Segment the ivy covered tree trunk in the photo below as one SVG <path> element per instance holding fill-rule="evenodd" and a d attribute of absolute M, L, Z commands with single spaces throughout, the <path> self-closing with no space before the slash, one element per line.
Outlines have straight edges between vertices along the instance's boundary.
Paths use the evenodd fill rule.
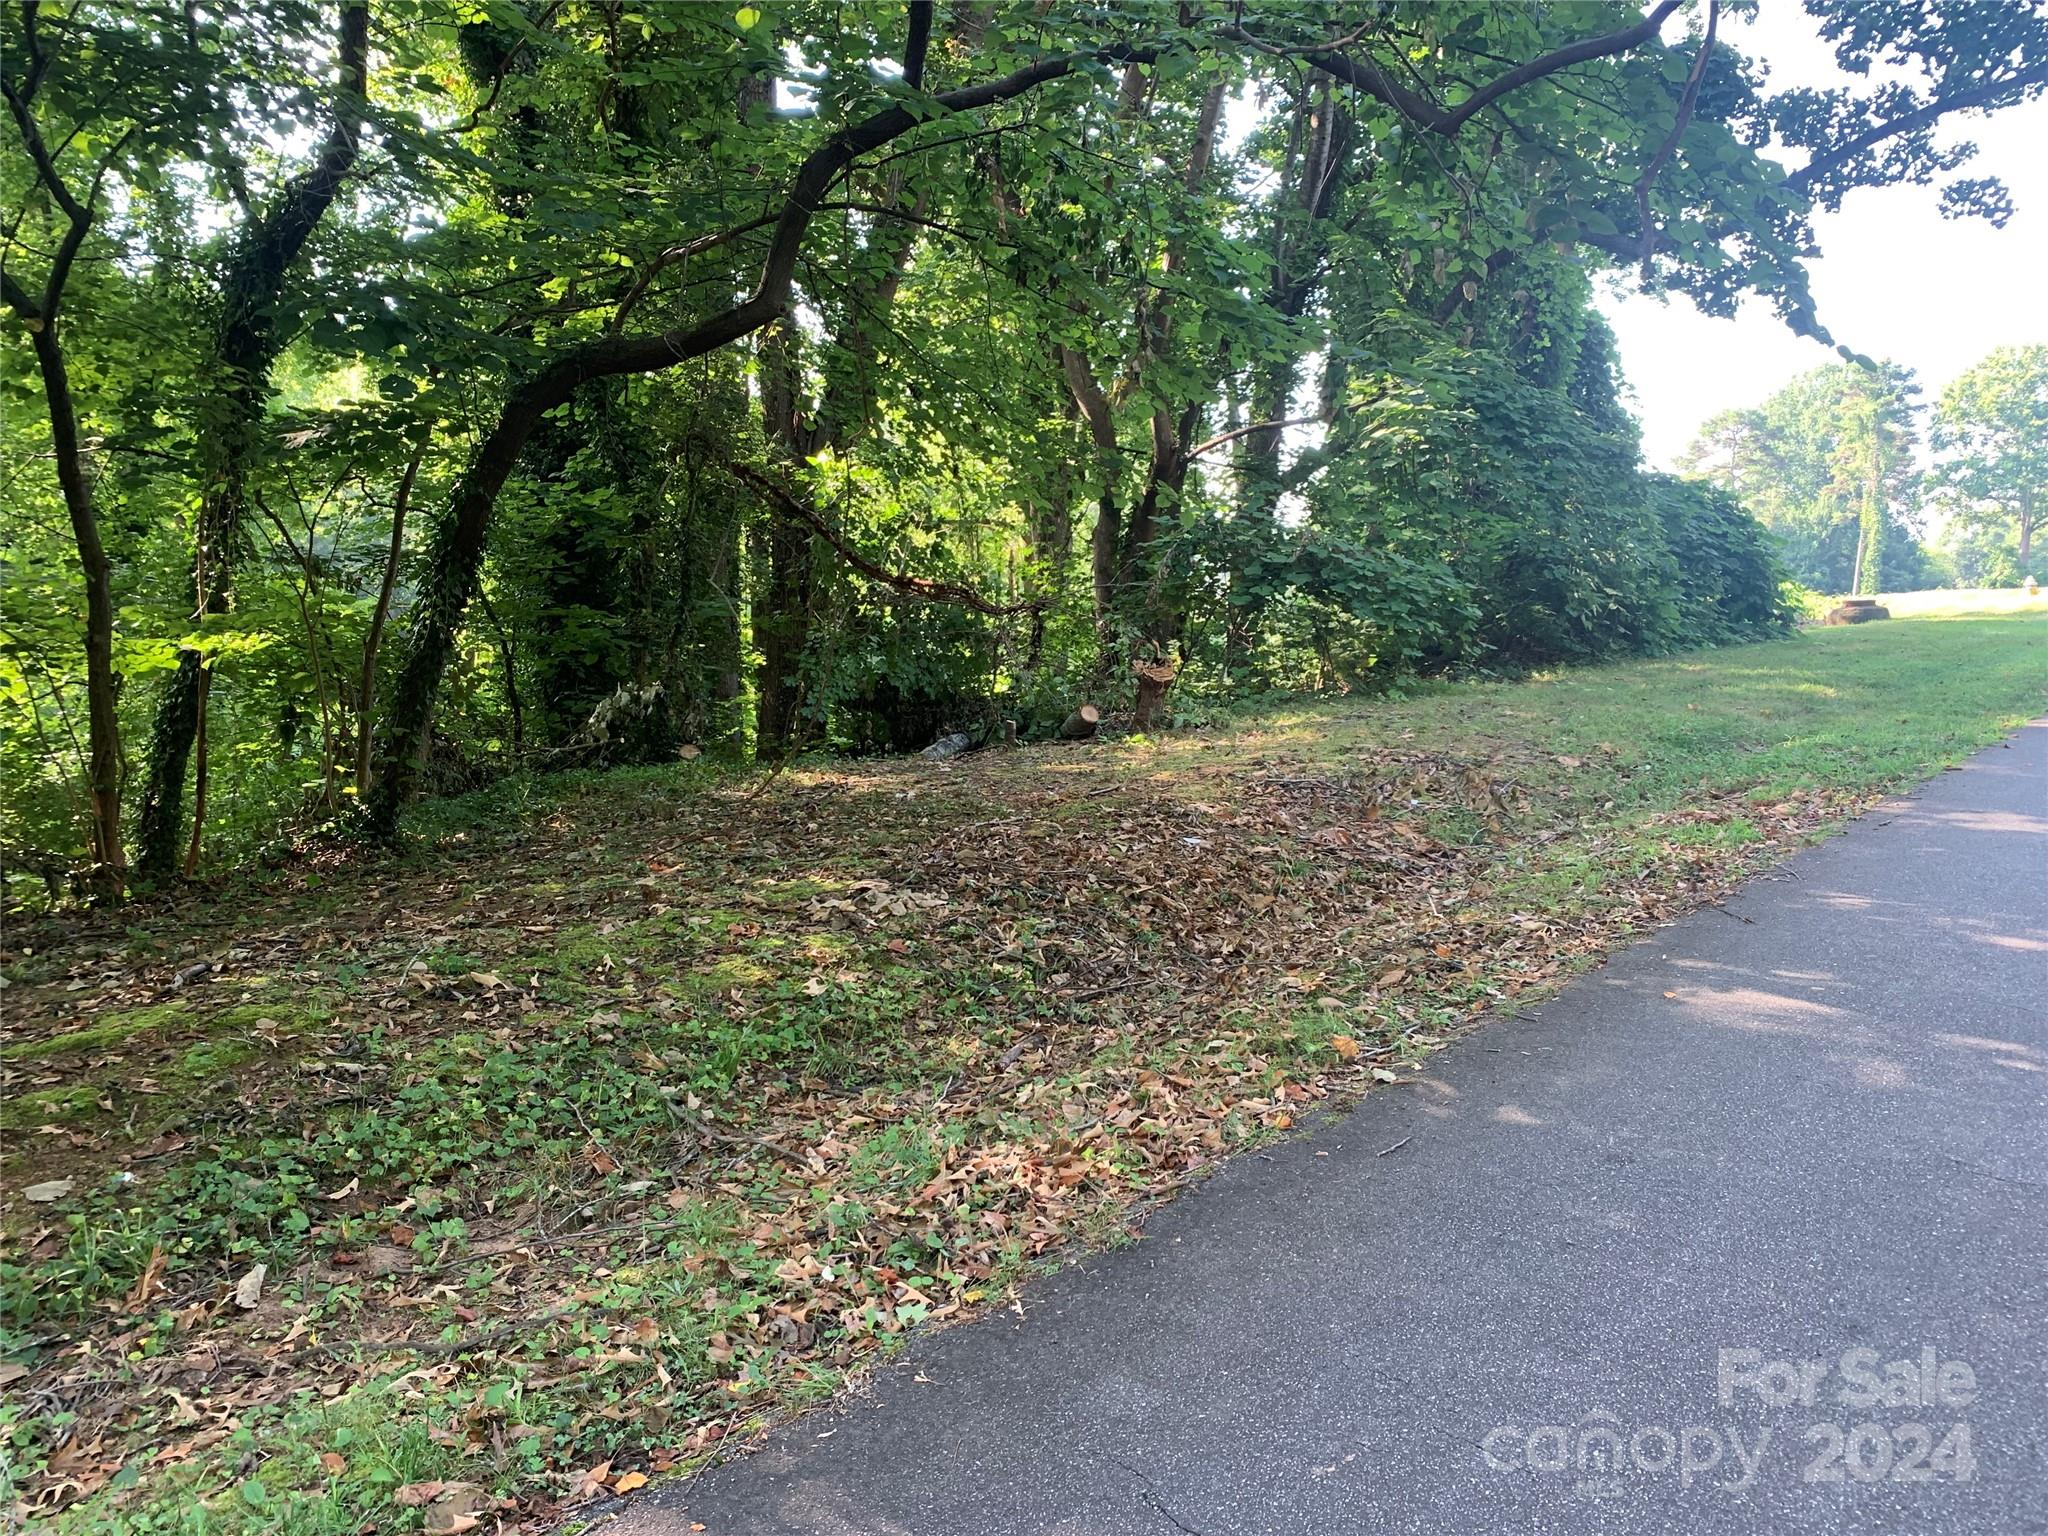
<path fill-rule="evenodd" d="M 474 450 L 424 551 L 420 586 L 405 634 L 405 657 L 392 683 L 369 808 L 371 830 L 381 838 L 393 837 L 424 754 L 440 684 L 454 649 L 461 621 L 477 589 L 495 500 L 516 464 L 522 447 L 546 411 L 571 396 L 577 381 L 572 371 L 554 370 L 526 382 L 507 401 L 494 431 Z"/>
<path fill-rule="evenodd" d="M 786 312 L 766 334 L 761 350 L 763 426 L 771 448 L 794 468 L 827 449 L 841 454 L 871 426 L 880 392 L 874 370 L 886 326 L 915 244 L 918 212 L 898 221 L 890 217 L 902 204 L 902 178 L 898 172 L 882 184 L 877 225 L 865 245 L 875 276 L 854 289 L 837 343 L 840 363 L 826 377 L 810 420 L 804 420 L 801 403 L 807 398 L 799 332 Z M 819 555 L 812 529 L 771 500 L 764 539 L 765 579 L 754 612 L 755 639 L 762 656 L 757 685 L 756 753 L 763 759 L 781 758 L 806 746 L 802 676 L 815 615 Z M 929 8 L 914 8 L 906 77 L 922 68 L 923 40 L 915 29 L 930 22 Z"/>
<path fill-rule="evenodd" d="M 1876 486 L 1872 484 L 1866 486 L 1859 517 L 1858 561 L 1854 589 L 1855 594 L 1874 596 L 1883 591 L 1882 569 L 1886 534 L 1884 501 Z"/>
<path fill-rule="evenodd" d="M 766 761 L 786 756 L 802 747 L 801 710 L 803 695 L 802 668 L 815 590 L 812 540 L 808 527 L 779 512 L 769 512 L 758 537 L 761 587 L 754 605 L 754 639 L 761 656 L 757 682 L 755 755 Z"/>
<path fill-rule="evenodd" d="M 765 761 L 784 757 L 801 747 L 802 672 L 816 587 L 812 530 L 771 500 L 758 525 L 756 543 L 756 587 L 751 607 L 753 639 L 761 658 L 756 679 L 756 755 Z M 793 320 L 786 314 L 765 333 L 759 351 L 763 429 L 770 447 L 791 468 L 805 463 L 824 443 L 819 423 L 802 421 L 799 402 L 804 398 L 798 336 Z"/>
<path fill-rule="evenodd" d="M 687 714 L 698 743 L 708 747 L 732 746 L 742 739 L 743 652 L 740 621 L 743 562 L 741 520 L 736 507 L 726 506 L 722 515 L 700 522 L 697 547 L 701 555 L 694 568 L 700 574 L 693 584 L 686 655 L 692 681 Z"/>
<path fill-rule="evenodd" d="M 193 565 L 194 617 L 197 623 L 228 611 L 237 567 L 247 547 L 248 471 L 259 454 L 271 369 L 277 357 L 276 312 L 291 268 L 338 193 L 358 154 L 367 90 L 369 11 L 366 0 L 349 0 L 340 9 L 337 39 L 338 79 L 328 136 L 313 166 L 287 184 L 272 209 L 243 233 L 223 280 L 223 310 L 211 371 L 211 388 L 197 415 L 202 480 Z M 158 702 L 138 823 L 138 868 L 150 878 L 165 879 L 177 870 L 183 843 L 184 788 L 207 692 L 201 652 L 186 646 Z M 196 856 L 200 829 L 195 827 L 190 851 Z"/>

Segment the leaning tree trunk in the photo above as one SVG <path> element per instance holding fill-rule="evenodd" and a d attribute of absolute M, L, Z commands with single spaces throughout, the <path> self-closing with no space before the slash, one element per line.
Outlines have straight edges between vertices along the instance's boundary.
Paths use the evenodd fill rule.
<path fill-rule="evenodd" d="M 89 832 L 93 865 L 89 883 L 97 896 L 118 897 L 124 882 L 121 830 L 121 755 L 112 646 L 114 623 L 110 565 L 99 531 L 97 510 L 85 472 L 76 411 L 55 317 L 47 313 L 30 329 L 51 419 L 53 452 L 60 486 L 69 515 L 87 598 L 85 646 L 87 664 Z"/>
<path fill-rule="evenodd" d="M 113 648 L 115 613 L 111 589 L 111 566 L 100 533 L 96 503 L 87 476 L 78 416 L 62 340 L 60 318 L 70 275 L 96 220 L 99 196 L 115 152 L 108 151 L 81 199 L 64 180 L 32 109 L 48 63 L 35 32 L 35 7 L 23 7 L 21 41 L 29 63 L 21 79 L 6 81 L 5 99 L 38 184 L 68 223 L 50 258 L 39 297 L 30 294 L 16 273 L 0 265 L 0 297 L 30 333 L 50 421 L 52 455 L 87 596 L 85 642 L 87 681 L 90 887 L 97 896 L 117 900 L 126 884 L 121 828 L 122 759 Z"/>

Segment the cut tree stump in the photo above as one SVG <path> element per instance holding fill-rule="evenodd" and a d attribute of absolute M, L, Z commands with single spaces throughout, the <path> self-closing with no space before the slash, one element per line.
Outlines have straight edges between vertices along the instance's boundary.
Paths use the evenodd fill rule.
<path fill-rule="evenodd" d="M 1090 703 L 1082 703 L 1070 714 L 1060 728 L 1059 735 L 1062 740 L 1082 740 L 1091 738 L 1096 734 L 1102 716 L 1098 707 Z"/>
<path fill-rule="evenodd" d="M 1845 625 L 1889 619 L 1889 611 L 1871 598 L 1849 598 L 1826 614 L 1823 623 L 1829 626 Z"/>
<path fill-rule="evenodd" d="M 1133 724 L 1138 731 L 1147 732 L 1157 729 L 1163 722 L 1167 696 L 1177 676 L 1178 668 L 1172 661 L 1163 660 L 1137 660 L 1132 666 L 1137 682 Z"/>

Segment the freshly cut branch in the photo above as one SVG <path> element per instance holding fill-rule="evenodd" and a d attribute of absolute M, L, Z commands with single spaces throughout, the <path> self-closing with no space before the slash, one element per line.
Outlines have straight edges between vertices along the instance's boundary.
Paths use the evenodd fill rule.
<path fill-rule="evenodd" d="M 1058 734 L 1062 740 L 1083 740 L 1091 738 L 1096 734 L 1101 718 L 1101 712 L 1097 705 L 1084 702 L 1075 708 L 1061 725 Z"/>

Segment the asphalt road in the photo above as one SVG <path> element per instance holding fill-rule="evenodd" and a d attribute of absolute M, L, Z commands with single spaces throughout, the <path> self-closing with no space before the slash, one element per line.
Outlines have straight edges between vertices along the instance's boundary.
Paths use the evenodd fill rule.
<path fill-rule="evenodd" d="M 609 1529 L 621 1535 L 831 1533 L 835 1536 L 1238 1536 L 1242 1533 L 1958 1533 L 2048 1532 L 2048 722 L 1861 821 L 1738 895 L 1637 944 L 1533 1014 L 1487 1027 L 1443 1055 L 1421 1086 L 1380 1093 L 1318 1134 L 1239 1161 L 1150 1221 L 1144 1240 L 1026 1288 L 1023 1309 L 928 1337 L 862 1399 L 790 1425 L 762 1451 L 635 1504 Z"/>

